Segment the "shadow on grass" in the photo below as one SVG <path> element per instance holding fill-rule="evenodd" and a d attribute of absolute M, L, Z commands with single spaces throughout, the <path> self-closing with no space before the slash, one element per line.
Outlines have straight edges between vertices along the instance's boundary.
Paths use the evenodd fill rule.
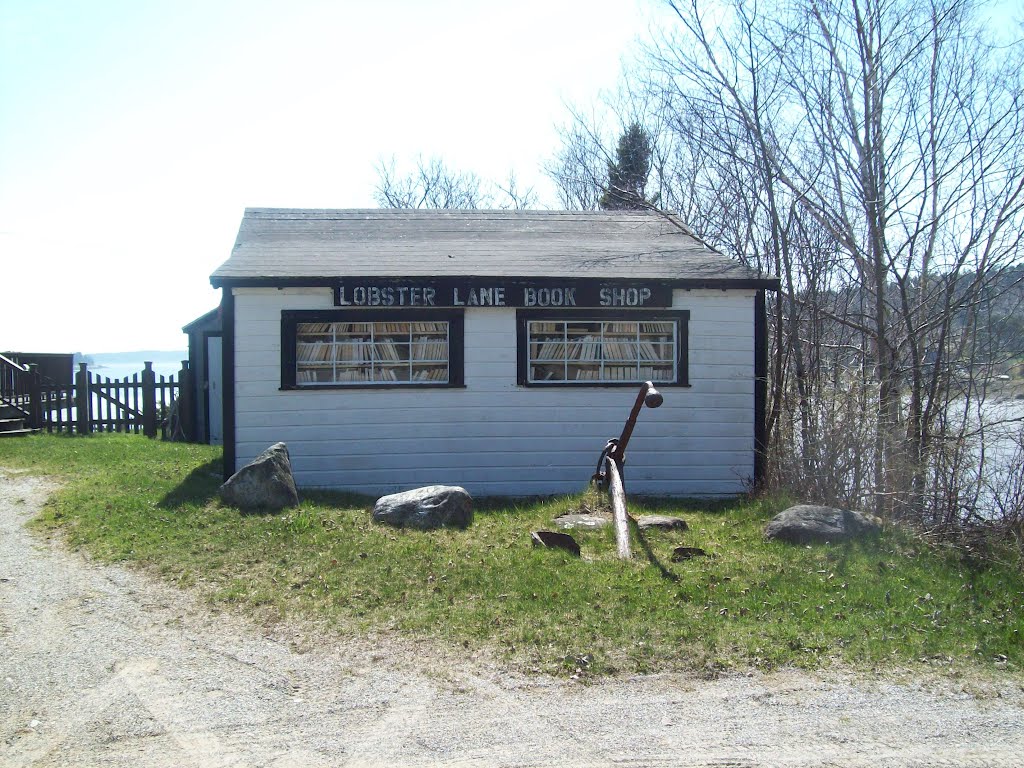
<path fill-rule="evenodd" d="M 631 516 L 629 522 L 630 529 L 635 536 L 650 563 L 657 568 L 661 576 L 665 579 L 673 583 L 679 583 L 681 579 L 679 576 L 667 568 L 658 557 L 651 546 L 646 535 L 640 528 Z"/>
<path fill-rule="evenodd" d="M 628 504 L 631 514 L 662 514 L 683 516 L 689 513 L 697 513 L 710 515 L 735 513 L 739 509 L 755 509 L 756 503 L 741 495 L 718 498 L 676 497 L 637 495 L 629 495 Z"/>
<path fill-rule="evenodd" d="M 202 506 L 217 496 L 217 491 L 222 481 L 222 459 L 218 458 L 204 464 L 191 471 L 177 486 L 163 496 L 157 504 L 158 508 L 173 510 L 191 504 Z"/>
<path fill-rule="evenodd" d="M 222 459 L 215 459 L 193 470 L 173 489 L 165 495 L 157 504 L 158 508 L 173 510 L 185 505 L 195 505 L 202 506 L 218 497 L 219 488 L 223 480 Z M 375 501 L 373 497 L 358 494 L 323 490 L 304 490 L 299 488 L 300 505 L 306 501 L 314 506 L 346 509 L 371 509 Z M 281 510 L 238 510 L 243 514 L 278 514 Z"/>
<path fill-rule="evenodd" d="M 300 503 L 307 502 L 317 506 L 344 509 L 372 509 L 377 498 L 368 495 L 349 492 L 322 490 L 305 490 L 299 488 Z"/>
<path fill-rule="evenodd" d="M 862 560 L 872 560 L 882 563 L 882 570 L 886 569 L 883 562 L 887 549 L 884 533 L 864 536 L 830 545 L 829 557 L 833 562 L 833 569 L 838 573 L 848 573 L 852 564 Z"/>

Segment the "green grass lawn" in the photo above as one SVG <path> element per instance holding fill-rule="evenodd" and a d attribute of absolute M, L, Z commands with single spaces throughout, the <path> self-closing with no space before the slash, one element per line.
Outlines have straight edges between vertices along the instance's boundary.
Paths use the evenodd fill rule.
<path fill-rule="evenodd" d="M 575 533 L 584 557 L 531 548 L 530 531 L 551 526 L 551 518 L 593 497 L 534 500 L 478 500 L 476 520 L 469 529 L 421 532 L 381 527 L 370 522 L 372 499 L 324 492 L 304 493 L 301 508 L 276 515 L 245 515 L 219 504 L 220 450 L 206 446 L 172 444 L 126 435 L 40 436 L 0 441 L 0 466 L 27 468 L 65 481 L 35 525 L 62 529 L 71 544 L 103 560 L 135 562 L 182 586 L 199 589 L 213 603 L 235 606 L 265 621 L 296 619 L 363 634 L 394 633 L 451 647 L 482 648 L 520 669 L 596 673 L 791 665 L 814 668 L 836 664 L 892 669 L 915 665 L 1020 669 L 1024 656 L 1024 577 L 1016 565 L 963 560 L 957 553 L 929 547 L 907 533 L 890 529 L 876 542 L 802 547 L 762 541 L 761 529 L 781 505 L 768 500 L 739 500 L 727 504 L 669 500 L 630 501 L 632 514 L 654 512 L 681 515 L 690 523 L 690 531 L 645 534 L 628 563 L 616 559 L 613 530 Z M 700 546 L 713 556 L 679 563 L 669 562 L 673 547 Z"/>

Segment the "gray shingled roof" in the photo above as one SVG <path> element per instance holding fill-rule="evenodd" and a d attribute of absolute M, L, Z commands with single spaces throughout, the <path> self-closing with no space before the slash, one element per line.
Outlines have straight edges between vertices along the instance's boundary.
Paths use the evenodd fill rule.
<path fill-rule="evenodd" d="M 326 280 L 348 277 L 553 277 L 661 279 L 685 282 L 755 282 L 769 287 L 776 282 L 707 247 L 675 218 L 652 212 L 566 211 L 402 210 L 311 210 L 247 208 L 231 256 L 210 278 L 215 287 L 225 285 L 322 283 Z"/>

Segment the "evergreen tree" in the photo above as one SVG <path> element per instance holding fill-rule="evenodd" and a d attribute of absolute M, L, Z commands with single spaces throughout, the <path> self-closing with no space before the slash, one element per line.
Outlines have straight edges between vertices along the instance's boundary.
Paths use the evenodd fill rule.
<path fill-rule="evenodd" d="M 608 162 L 608 179 L 607 186 L 599 201 L 600 208 L 607 210 L 641 210 L 650 208 L 652 204 L 645 196 L 645 190 L 651 166 L 652 151 L 648 134 L 640 124 L 633 122 L 619 139 L 615 162 Z"/>

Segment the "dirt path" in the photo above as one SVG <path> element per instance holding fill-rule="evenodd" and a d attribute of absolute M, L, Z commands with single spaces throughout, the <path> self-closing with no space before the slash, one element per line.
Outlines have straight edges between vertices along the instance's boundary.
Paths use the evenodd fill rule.
<path fill-rule="evenodd" d="M 281 639 L 268 638 L 240 619 L 219 615 L 191 597 L 138 573 L 90 563 L 30 534 L 24 527 L 51 489 L 44 480 L 0 470 L 0 766 L 256 767 L 397 765 L 490 766 L 1020 766 L 1024 761 L 1024 694 L 1016 683 L 980 687 L 981 697 L 955 691 L 950 683 L 928 687 L 816 677 L 792 672 L 704 681 L 682 676 L 656 676 L 583 685 L 547 679 L 511 678 L 477 668 L 424 676 L 391 652 L 354 646 L 299 653 Z"/>

